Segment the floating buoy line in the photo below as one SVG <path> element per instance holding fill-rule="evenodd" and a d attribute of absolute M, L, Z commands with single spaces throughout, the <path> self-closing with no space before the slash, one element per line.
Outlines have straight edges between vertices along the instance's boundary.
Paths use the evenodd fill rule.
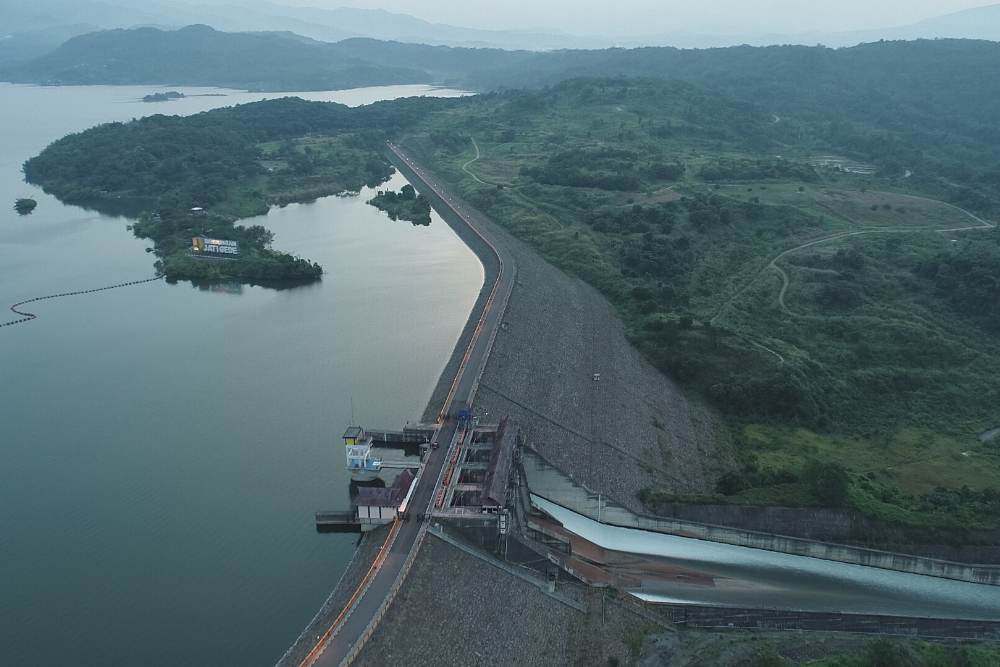
<path fill-rule="evenodd" d="M 148 283 L 160 280 L 164 277 L 163 273 L 150 278 L 125 282 L 103 287 L 61 293 L 31 298 L 14 304 L 9 307 L 10 311 L 22 317 L 0 324 L 0 328 L 25 323 L 38 318 L 36 314 L 20 308 L 32 303 L 54 299 L 88 294 Z"/>

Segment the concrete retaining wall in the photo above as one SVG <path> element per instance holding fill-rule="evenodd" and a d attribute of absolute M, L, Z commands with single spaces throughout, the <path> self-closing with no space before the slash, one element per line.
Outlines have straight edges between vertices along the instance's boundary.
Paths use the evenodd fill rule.
<path fill-rule="evenodd" d="M 966 564 L 898 553 L 804 539 L 671 519 L 634 515 L 632 519 L 623 518 L 616 513 L 613 522 L 618 525 L 761 549 L 911 573 L 1000 586 L 1000 566 Z M 606 508 L 603 513 L 605 523 L 611 523 Z"/>
<path fill-rule="evenodd" d="M 1000 566 L 968 564 L 898 553 L 792 537 L 664 517 L 637 514 L 609 502 L 606 496 L 589 491 L 553 467 L 535 452 L 525 450 L 522 465 L 531 492 L 599 522 L 615 526 L 645 530 L 734 545 L 937 577 L 1000 586 Z"/>
<path fill-rule="evenodd" d="M 829 631 L 925 638 L 930 639 L 957 639 L 1000 640 L 1000 622 L 925 619 L 884 616 L 836 614 L 760 610 L 712 607 L 693 605 L 646 605 L 647 609 L 661 615 L 672 624 L 695 628 Z"/>
<path fill-rule="evenodd" d="M 912 555 L 972 564 L 1000 564 L 1000 530 L 966 530 L 962 529 L 929 531 L 877 521 L 851 510 L 816 508 L 803 508 L 661 502 L 649 507 L 653 515 L 786 536 L 904 553 Z M 943 533 L 947 533 L 948 543 L 929 541 L 940 540 Z"/>

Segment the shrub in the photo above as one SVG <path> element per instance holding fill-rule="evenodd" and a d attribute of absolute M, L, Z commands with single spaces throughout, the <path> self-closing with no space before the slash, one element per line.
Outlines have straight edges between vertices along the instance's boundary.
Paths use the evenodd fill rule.
<path fill-rule="evenodd" d="M 846 504 L 849 496 L 850 478 L 847 470 L 842 465 L 835 463 L 826 463 L 814 461 L 807 464 L 803 472 L 803 477 L 811 492 L 818 501 L 830 507 L 840 507 Z"/>

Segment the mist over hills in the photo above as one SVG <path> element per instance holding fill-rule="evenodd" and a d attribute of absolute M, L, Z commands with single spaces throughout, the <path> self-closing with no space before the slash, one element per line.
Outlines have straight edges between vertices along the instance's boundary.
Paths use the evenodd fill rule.
<path fill-rule="evenodd" d="M 218 86 L 259 90 L 321 90 L 373 85 L 428 82 L 432 77 L 428 72 L 404 66 L 372 63 L 350 55 L 350 49 L 338 45 L 315 41 L 290 33 L 224 33 L 202 25 L 193 25 L 172 32 L 154 28 L 120 29 L 90 33 L 72 38 L 52 52 L 25 63 L 9 66 L 0 76 L 10 81 L 54 85 L 109 84 L 165 84 Z"/>
<path fill-rule="evenodd" d="M 672 34 L 642 38 L 638 43 L 690 42 L 682 46 L 717 43 L 720 47 L 696 50 L 655 46 L 565 48 L 540 50 L 445 45 L 441 42 L 508 45 L 519 41 L 538 47 L 572 43 L 579 38 L 567 34 L 550 41 L 542 34 L 473 30 L 430 23 L 411 16 L 378 10 L 287 7 L 276 3 L 223 0 L 194 6 L 185 0 L 154 0 L 137 6 L 133 0 L 7 0 L 0 9 L 0 25 L 13 32 L 0 38 L 0 80 L 57 85 L 100 84 L 188 84 L 276 91 L 314 90 L 403 83 L 435 83 L 483 90 L 546 85 L 577 76 L 644 76 L 680 78 L 697 82 L 726 79 L 736 72 L 755 81 L 794 71 L 800 84 L 831 73 L 866 51 L 861 47 L 846 48 L 843 54 L 830 48 L 784 46 L 752 49 L 748 46 L 721 47 L 738 40 L 750 45 L 811 43 L 838 46 L 861 43 L 875 44 L 884 35 L 909 40 L 925 35 L 937 38 L 973 35 L 1000 41 L 1000 4 L 958 12 L 897 29 L 828 35 L 732 37 Z M 993 51 L 986 40 L 974 45 L 934 44 L 925 40 L 888 48 L 889 54 L 906 53 L 921 63 L 928 52 L 953 60 L 974 53 L 993 63 Z M 209 19 L 179 29 L 163 28 L 175 20 L 196 17 Z M 90 32 L 97 25 L 133 23 L 149 24 L 139 28 L 119 28 Z M 872 60 L 865 65 L 884 71 L 883 64 Z M 867 73 L 841 71 L 848 79 Z M 965 66 L 977 68 L 980 62 L 973 57 Z"/>
<path fill-rule="evenodd" d="M 835 48 L 852 46 L 884 40 L 889 41 L 946 38 L 1000 41 L 1000 3 L 934 17 L 912 24 L 873 29 L 831 32 L 821 31 L 810 31 L 795 33 L 767 32 L 739 33 L 711 33 L 684 31 L 656 32 L 637 37 L 617 40 L 615 46 L 631 47 L 654 46 L 674 46 L 680 48 L 714 48 L 745 45 L 756 46 L 787 45 L 822 45 Z"/>
<path fill-rule="evenodd" d="M 36 56 L 57 46 L 64 39 L 97 29 L 150 26 L 172 28 L 204 23 L 224 32 L 288 31 L 320 41 L 334 42 L 357 37 L 431 45 L 497 48 L 512 50 L 599 49 L 612 47 L 673 46 L 681 48 L 706 48 L 741 45 L 801 44 L 806 45 L 849 46 L 871 41 L 946 37 L 1000 40 L 1000 4 L 957 12 L 903 26 L 847 32 L 761 33 L 729 34 L 698 33 L 677 29 L 650 32 L 637 38 L 617 35 L 575 35 L 552 30 L 486 30 L 434 23 L 409 15 L 377 9 L 297 7 L 263 0 L 220 0 L 195 4 L 186 0 L 38 0 L 6 0 L 0 7 L 0 37 L 14 35 L 21 41 L 6 45 L 6 52 L 16 46 L 25 50 L 18 59 Z M 8 59 L 0 47 L 0 63 Z"/>
<path fill-rule="evenodd" d="M 9 35 L 0 35 L 0 66 L 27 61 L 41 56 L 54 50 L 70 38 L 98 30 L 97 26 L 85 24 L 72 24 L 35 30 Z"/>
<path fill-rule="evenodd" d="M 796 43 L 809 44 L 821 43 L 830 47 L 849 46 L 883 40 L 906 40 L 948 38 L 973 39 L 995 41 L 1000 41 L 1000 3 L 983 7 L 969 9 L 924 20 L 914 24 L 876 30 L 854 31 L 828 34 L 818 33 L 808 33 L 797 36 Z M 769 43 L 789 43 L 785 40 Z"/>
<path fill-rule="evenodd" d="M 0 8 L 0 33 L 19 34 L 54 28 L 65 30 L 70 25 L 88 25 L 93 29 L 126 28 L 148 26 L 176 28 L 192 24 L 210 25 L 218 30 L 234 32 L 287 31 L 322 41 L 333 42 L 355 37 L 426 44 L 517 49 L 598 48 L 613 45 L 607 38 L 592 38 L 537 31 L 482 30 L 430 22 L 409 15 L 386 11 L 343 7 L 331 9 L 289 6 L 267 2 L 250 3 L 240 0 L 195 4 L 179 0 L 150 0 L 139 5 L 123 0 L 7 0 Z"/>
<path fill-rule="evenodd" d="M 1000 3 L 987 6 L 963 11 L 923 21 L 912 26 L 902 28 L 893 36 L 898 38 L 929 37 L 959 37 L 1000 41 Z"/>
<path fill-rule="evenodd" d="M 949 39 L 874 43 L 843 49 L 799 46 L 735 47 L 689 51 L 670 47 L 542 52 L 458 48 L 388 42 L 357 38 L 330 44 L 287 33 L 222 33 L 205 26 L 192 26 L 172 32 L 149 28 L 107 31 L 75 37 L 54 51 L 27 63 L 0 68 L 0 79 L 49 84 L 162 84 L 218 86 L 277 91 L 294 91 L 408 83 L 434 83 L 481 91 L 550 86 L 568 79 L 586 77 L 637 77 L 686 81 L 708 91 L 758 104 L 762 100 L 774 100 L 773 114 L 806 118 L 818 108 L 841 109 L 846 115 L 881 117 L 892 99 L 896 116 L 882 119 L 887 126 L 918 126 L 942 118 L 953 118 L 956 125 L 969 125 L 967 135 L 995 142 L 995 100 L 1000 99 L 1000 42 Z"/>

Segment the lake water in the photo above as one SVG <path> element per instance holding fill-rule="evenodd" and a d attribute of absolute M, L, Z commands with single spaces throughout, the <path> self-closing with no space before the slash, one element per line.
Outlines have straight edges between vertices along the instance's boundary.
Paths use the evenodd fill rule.
<path fill-rule="evenodd" d="M 324 601 L 354 550 L 354 535 L 317 535 L 312 522 L 314 510 L 347 508 L 347 482 L 340 436 L 351 417 L 351 399 L 359 422 L 392 428 L 418 419 L 483 283 L 480 262 L 435 214 L 429 228 L 392 221 L 365 202 L 373 192 L 323 199 L 312 204 L 287 206 L 255 220 L 275 231 L 275 247 L 321 262 L 327 272 L 320 284 L 282 291 L 248 287 L 206 290 L 160 282 L 32 304 L 39 319 L 0 331 L 0 664 L 272 665 Z M 137 102 L 154 87 L 41 87 L 0 85 L 0 321 L 17 318 L 6 306 L 33 296 L 97 287 L 152 276 L 153 258 L 125 228 L 129 221 L 63 205 L 21 180 L 20 164 L 56 138 L 95 124 L 155 113 L 188 113 L 275 96 L 225 91 L 226 97 L 192 97 L 159 105 Z M 298 95 L 353 104 L 416 94 L 460 95 L 417 85 Z M 11 209 L 16 196 L 39 200 L 35 213 L 22 218 Z M 216 90 L 173 88 L 189 95 Z"/>

